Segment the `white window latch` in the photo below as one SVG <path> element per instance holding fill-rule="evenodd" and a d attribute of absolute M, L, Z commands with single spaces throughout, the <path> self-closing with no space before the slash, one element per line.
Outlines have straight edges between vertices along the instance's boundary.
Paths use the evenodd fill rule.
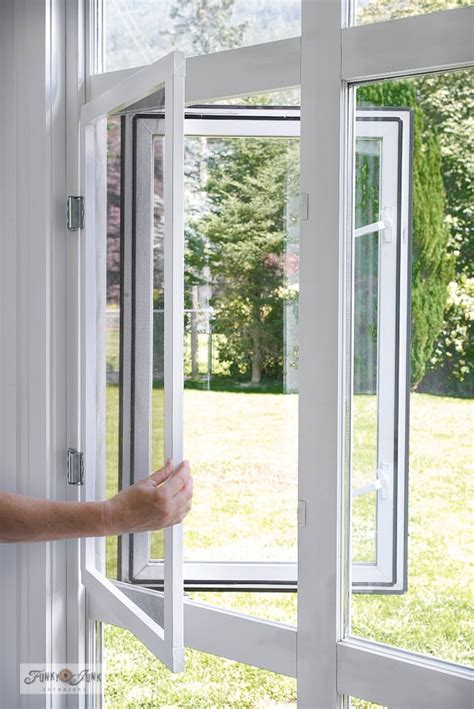
<path fill-rule="evenodd" d="M 383 225 L 382 229 L 383 233 L 383 239 L 385 243 L 390 243 L 393 239 L 393 231 L 392 208 L 387 206 L 380 214 L 380 220 Z"/>
<path fill-rule="evenodd" d="M 386 243 L 390 243 L 393 238 L 392 208 L 388 207 L 379 213 L 379 220 L 358 228 L 354 232 L 354 236 L 357 238 L 369 234 L 377 232 L 383 232 L 383 241 Z"/>
<path fill-rule="evenodd" d="M 388 499 L 390 494 L 389 477 L 390 465 L 385 463 L 380 465 L 376 472 L 376 480 L 353 490 L 352 495 L 354 498 L 374 491 L 378 492 L 379 490 L 382 499 Z"/>

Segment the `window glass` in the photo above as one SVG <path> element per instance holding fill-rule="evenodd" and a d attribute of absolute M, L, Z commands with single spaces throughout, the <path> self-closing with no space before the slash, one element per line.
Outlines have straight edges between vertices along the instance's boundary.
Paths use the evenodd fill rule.
<path fill-rule="evenodd" d="M 165 425 L 164 382 L 164 348 L 165 336 L 164 309 L 165 305 L 164 276 L 164 137 L 154 137 L 153 144 L 153 182 L 154 186 L 153 197 L 153 255 L 152 260 L 153 278 L 152 350 L 151 433 L 151 468 L 154 472 L 165 464 Z M 163 558 L 164 548 L 164 530 L 150 532 L 150 550 L 153 558 Z"/>
<path fill-rule="evenodd" d="M 401 3 L 400 0 L 353 0 L 353 4 L 355 17 L 355 24 L 367 24 L 417 15 L 425 14 L 434 12 L 468 6 L 472 4 L 471 0 L 403 0 Z"/>
<path fill-rule="evenodd" d="M 221 561 L 296 561 L 297 418 L 298 312 L 299 231 L 297 189 L 299 166 L 299 140 L 295 138 L 216 138 L 186 137 L 185 367 L 185 456 L 191 460 L 196 481 L 192 512 L 185 526 L 185 559 Z"/>
<path fill-rule="evenodd" d="M 183 51 L 189 56 L 293 37 L 301 35 L 301 0 L 239 0 L 147 0 L 104 0 L 103 16 L 104 70 L 109 71 L 147 64 L 156 60 L 175 49 Z"/>
<path fill-rule="evenodd" d="M 349 709 L 391 709 L 385 706 L 374 703 L 369 701 L 358 699 L 359 698 L 349 697 Z"/>
<path fill-rule="evenodd" d="M 105 412 L 106 432 L 106 495 L 108 499 L 119 491 L 120 426 L 119 419 L 120 371 L 121 367 L 120 348 L 121 331 L 120 302 L 122 284 L 121 273 L 121 178 L 121 136 L 120 119 L 109 117 L 107 128 L 107 225 L 106 326 L 106 408 Z M 106 568 L 107 576 L 117 579 L 117 537 L 108 537 L 106 541 Z"/>
<path fill-rule="evenodd" d="M 354 392 L 356 396 L 353 420 L 353 489 L 360 489 L 373 477 L 377 467 L 377 341 L 378 307 L 379 231 L 373 231 L 354 238 Z M 380 187 L 380 166 L 382 146 L 380 138 L 358 138 L 356 142 L 355 228 L 359 229 L 377 221 L 379 217 Z M 352 542 L 352 561 L 356 562 L 376 562 L 376 497 L 373 491 L 353 497 L 352 513 L 357 522 Z"/>
<path fill-rule="evenodd" d="M 411 368 L 408 497 L 408 579 L 406 592 L 398 595 L 353 594 L 351 602 L 352 633 L 357 636 L 467 665 L 473 662 L 472 621 L 472 514 L 470 508 L 474 493 L 472 477 L 474 428 L 473 320 L 474 296 L 471 183 L 469 157 L 472 153 L 473 70 L 455 72 L 360 87 L 357 91 L 358 107 L 412 107 L 414 130 L 412 215 L 413 219 L 411 285 L 410 360 Z M 354 420 L 368 441 L 372 440 L 373 419 L 361 420 L 357 401 L 352 403 Z M 360 328 L 356 298 L 354 325 L 369 352 L 371 333 Z M 353 438 L 354 476 L 360 451 L 358 439 Z M 357 540 L 359 534 L 357 514 L 352 516 L 352 539 Z M 368 408 L 374 395 L 369 393 L 363 397 Z M 355 277 L 359 254 L 355 251 Z"/>
<path fill-rule="evenodd" d="M 143 645 L 130 632 L 114 626 L 104 624 L 103 664 L 104 670 L 104 705 L 106 709 L 121 707 L 125 709 L 171 707 L 178 709 L 213 707 L 217 709 L 229 707 L 237 708 L 296 707 L 296 679 L 186 648 L 185 653 L 186 672 L 174 675 Z"/>

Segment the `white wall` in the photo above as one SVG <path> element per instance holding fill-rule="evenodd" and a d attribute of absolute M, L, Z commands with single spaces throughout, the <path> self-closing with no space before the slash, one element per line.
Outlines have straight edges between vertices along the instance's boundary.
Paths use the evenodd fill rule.
<path fill-rule="evenodd" d="M 65 369 L 66 297 L 65 163 L 65 3 L 61 0 L 0 0 L 0 490 L 57 499 L 66 498 L 64 462 L 66 444 Z M 21 706 L 35 707 L 61 706 L 57 699 L 19 697 L 19 662 L 66 661 L 66 543 L 39 543 L 20 545 L 0 544 L 0 706 L 10 709 Z"/>

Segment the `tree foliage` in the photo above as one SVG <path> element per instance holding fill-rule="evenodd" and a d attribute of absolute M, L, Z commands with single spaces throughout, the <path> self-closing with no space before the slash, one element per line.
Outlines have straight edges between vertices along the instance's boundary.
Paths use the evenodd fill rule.
<path fill-rule="evenodd" d="M 472 395 L 474 391 L 474 374 L 472 345 L 474 334 L 474 293 L 472 289 L 474 256 L 474 242 L 472 225 L 474 214 L 473 184 L 474 164 L 474 119 L 473 72 L 471 68 L 452 72 L 425 76 L 419 79 L 411 79 L 410 84 L 415 88 L 417 104 L 423 110 L 426 129 L 436 133 L 441 155 L 441 172 L 446 194 L 445 201 L 445 220 L 450 232 L 447 249 L 455 261 L 453 280 L 450 284 L 445 305 L 443 325 L 434 345 L 434 350 L 426 366 L 428 373 L 422 388 L 427 391 Z M 392 0 L 372 0 L 359 12 L 358 21 L 362 23 L 387 20 L 394 16 L 401 17 L 471 5 L 471 0 L 406 0 L 402 3 L 396 3 Z"/>
<path fill-rule="evenodd" d="M 377 22 L 406 17 L 438 11 L 470 6 L 472 0 L 370 0 L 367 4 L 359 9 L 357 17 L 358 24 L 364 24 L 372 22 Z"/>
<path fill-rule="evenodd" d="M 474 254 L 474 240 L 472 236 L 472 228 L 474 213 L 473 177 L 474 173 L 474 73 L 472 68 L 444 74 L 423 77 L 416 82 L 418 100 L 430 125 L 436 130 L 441 150 L 441 164 L 443 180 L 446 192 L 446 216 L 451 235 L 449 247 L 456 259 L 456 271 L 458 275 L 473 276 Z"/>
<path fill-rule="evenodd" d="M 298 167 L 297 141 L 272 139 L 240 138 L 223 141 L 219 150 L 214 150 L 209 161 L 209 177 L 205 188 L 210 204 L 210 211 L 195 226 L 206 246 L 206 256 L 210 269 L 213 295 L 211 301 L 214 312 L 214 332 L 224 335 L 219 344 L 219 358 L 227 363 L 233 375 L 250 375 L 252 383 L 259 384 L 262 377 L 280 377 L 282 372 L 283 346 L 283 304 L 295 295 L 288 286 L 286 276 L 288 265 L 285 253 L 286 221 L 285 206 L 289 192 L 296 187 Z"/>
<path fill-rule="evenodd" d="M 445 219 L 445 193 L 441 171 L 441 156 L 439 142 L 435 133 L 427 124 L 422 110 L 418 104 L 416 90 L 413 84 L 407 81 L 381 83 L 360 88 L 358 92 L 358 105 L 409 106 L 414 110 L 413 192 L 412 298 L 411 375 L 413 388 L 417 386 L 425 374 L 436 341 L 443 325 L 443 318 L 447 297 L 447 288 L 454 275 L 454 260 L 448 251 L 450 234 Z"/>
<path fill-rule="evenodd" d="M 423 382 L 423 389 L 435 393 L 445 394 L 447 380 L 449 384 L 449 394 L 456 396 L 472 397 L 474 392 L 474 375 L 473 371 L 474 353 L 474 279 L 463 275 L 459 279 L 450 283 L 443 327 L 435 346 L 432 361 L 433 367 Z"/>
<path fill-rule="evenodd" d="M 161 33 L 172 35 L 174 43 L 189 55 L 208 53 L 239 46 L 242 44 L 247 23 L 231 24 L 235 0 L 178 0 L 169 13 L 172 23 L 172 31 Z"/>

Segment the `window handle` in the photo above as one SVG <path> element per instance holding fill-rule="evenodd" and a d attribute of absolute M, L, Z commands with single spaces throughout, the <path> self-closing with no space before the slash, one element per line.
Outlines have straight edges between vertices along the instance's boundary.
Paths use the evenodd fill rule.
<path fill-rule="evenodd" d="M 376 472 L 376 480 L 353 490 L 352 495 L 354 498 L 373 491 L 380 491 L 381 499 L 388 499 L 390 494 L 389 479 L 389 475 L 390 465 L 385 463 L 380 465 Z"/>
<path fill-rule="evenodd" d="M 393 238 L 393 230 L 392 207 L 385 207 L 380 214 L 380 219 L 384 225 L 382 229 L 383 233 L 383 241 L 386 243 L 390 243 Z"/>
<path fill-rule="evenodd" d="M 384 242 L 389 243 L 392 241 L 393 233 L 392 207 L 388 207 L 381 211 L 378 220 L 358 229 L 355 229 L 354 234 L 355 238 L 379 231 L 383 232 L 383 238 Z"/>

